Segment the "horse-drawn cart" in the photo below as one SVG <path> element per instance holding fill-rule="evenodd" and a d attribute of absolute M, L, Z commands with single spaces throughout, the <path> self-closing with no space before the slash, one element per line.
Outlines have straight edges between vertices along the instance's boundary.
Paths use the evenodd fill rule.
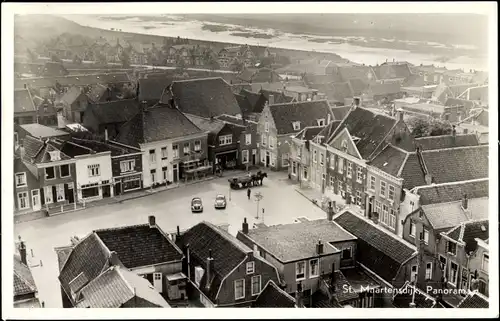
<path fill-rule="evenodd" d="M 234 189 L 239 189 L 262 185 L 263 181 L 263 179 L 267 177 L 267 173 L 260 171 L 256 172 L 258 173 L 244 175 L 244 176 L 235 177 L 228 179 L 231 188 Z"/>

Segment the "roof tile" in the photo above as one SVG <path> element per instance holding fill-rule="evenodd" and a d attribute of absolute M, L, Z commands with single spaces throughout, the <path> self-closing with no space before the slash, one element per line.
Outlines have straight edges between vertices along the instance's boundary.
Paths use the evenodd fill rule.
<path fill-rule="evenodd" d="M 326 100 L 319 101 L 313 101 L 294 103 L 280 104 L 270 105 L 269 107 L 277 129 L 278 135 L 289 134 L 299 132 L 293 128 L 293 122 L 300 121 L 302 128 L 309 126 L 318 126 L 318 119 L 322 119 L 326 122 L 328 118 L 328 115 L 332 116 L 330 106 Z"/>

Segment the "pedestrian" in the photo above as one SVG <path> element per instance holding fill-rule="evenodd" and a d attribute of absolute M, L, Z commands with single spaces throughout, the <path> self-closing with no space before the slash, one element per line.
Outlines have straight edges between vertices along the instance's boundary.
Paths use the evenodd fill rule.
<path fill-rule="evenodd" d="M 247 196 L 250 201 L 251 192 L 250 188 L 248 188 L 247 191 Z"/>

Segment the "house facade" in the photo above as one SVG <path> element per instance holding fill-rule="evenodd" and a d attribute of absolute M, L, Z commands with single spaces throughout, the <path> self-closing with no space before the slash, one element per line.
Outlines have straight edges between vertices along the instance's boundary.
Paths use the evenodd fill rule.
<path fill-rule="evenodd" d="M 469 265 L 469 270 L 471 273 L 471 290 L 477 289 L 479 293 L 489 297 L 489 239 L 484 240 L 479 238 L 474 239 L 477 243 L 477 250 L 470 256 Z"/>
<path fill-rule="evenodd" d="M 114 196 L 114 191 L 112 187 L 113 173 L 111 163 L 111 152 L 109 152 L 89 153 L 74 156 L 75 162 L 77 180 L 76 181 L 77 193 L 79 201 L 88 202 Z"/>

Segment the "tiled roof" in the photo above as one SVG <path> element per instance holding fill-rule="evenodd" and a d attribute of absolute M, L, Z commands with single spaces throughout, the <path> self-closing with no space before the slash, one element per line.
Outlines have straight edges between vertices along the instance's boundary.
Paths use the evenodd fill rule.
<path fill-rule="evenodd" d="M 251 91 L 254 92 L 258 92 L 261 90 L 272 91 L 276 91 L 283 92 L 284 89 L 288 87 L 293 87 L 295 86 L 304 87 L 308 88 L 304 81 L 300 80 L 293 80 L 289 81 L 267 82 L 259 83 L 255 82 L 251 84 Z"/>
<path fill-rule="evenodd" d="M 215 117 L 215 118 L 224 122 L 229 123 L 236 125 L 242 126 L 246 126 L 250 125 L 251 127 L 257 125 L 257 122 L 245 119 L 245 120 L 239 117 L 230 115 L 222 115 Z"/>
<path fill-rule="evenodd" d="M 334 294 L 338 302 L 341 303 L 355 299 L 359 298 L 359 296 L 354 290 L 349 282 L 340 269 L 339 271 L 334 271 L 335 280 L 334 280 L 336 292 L 332 294 Z M 322 277 L 326 280 L 325 281 L 329 282 L 330 276 L 326 275 Z"/>
<path fill-rule="evenodd" d="M 435 183 L 443 183 L 470 180 L 484 178 L 488 177 L 489 146 L 471 146 L 469 147 L 463 147 L 422 152 L 426 165 Z"/>
<path fill-rule="evenodd" d="M 383 140 L 394 126 L 396 123 L 396 119 L 384 115 L 373 112 L 363 108 L 357 107 L 350 112 L 337 129 L 331 138 L 329 144 L 333 139 L 333 138 L 345 128 L 349 131 L 350 135 L 358 137 L 360 139 L 356 142 L 356 146 L 360 154 L 364 159 L 368 159 L 375 150 L 375 149 Z"/>
<path fill-rule="evenodd" d="M 57 255 L 58 261 L 59 272 L 61 271 L 70 255 L 73 249 L 73 247 L 71 246 L 67 246 L 63 247 L 55 248 L 55 251 Z"/>
<path fill-rule="evenodd" d="M 348 82 L 351 89 L 353 95 L 360 95 L 368 89 L 369 85 L 366 83 L 361 79 L 357 78 L 352 78 L 354 79 L 349 79 Z"/>
<path fill-rule="evenodd" d="M 435 184 L 435 185 L 419 187 L 417 192 L 420 196 L 420 203 L 423 205 L 451 202 L 461 200 L 465 194 L 471 199 L 484 197 L 488 197 L 489 193 L 489 182 L 488 178 L 479 180 L 458 182 L 453 184 Z"/>
<path fill-rule="evenodd" d="M 240 79 L 249 82 L 261 83 L 264 82 L 276 82 L 282 80 L 280 76 L 274 71 L 272 69 L 266 68 L 259 68 L 261 69 L 253 70 L 247 69 L 240 73 L 238 76 Z"/>
<path fill-rule="evenodd" d="M 66 154 L 60 149 L 56 147 L 54 142 L 50 141 L 46 144 L 42 141 L 40 139 L 29 136 L 26 136 L 23 141 L 24 149 L 23 161 L 36 164 L 40 163 L 44 163 L 51 162 L 50 156 L 49 152 L 56 151 L 60 150 L 60 160 L 66 160 L 72 158 Z"/>
<path fill-rule="evenodd" d="M 139 94 L 138 99 L 140 102 L 145 101 L 152 101 L 157 102 L 161 99 L 163 92 L 168 86 L 172 84 L 173 80 L 173 77 L 169 77 L 165 76 L 166 77 L 157 77 L 145 78 L 139 79 L 138 83 L 139 87 Z"/>
<path fill-rule="evenodd" d="M 410 304 L 414 298 L 414 302 L 417 308 L 436 308 L 436 300 L 431 297 L 425 293 L 421 290 L 409 284 L 407 281 L 404 286 L 400 289 L 394 297 L 394 301 L 393 302 L 396 307 L 401 308 L 410 308 Z M 415 294 L 413 298 L 413 291 Z"/>
<path fill-rule="evenodd" d="M 32 98 L 28 90 L 26 89 L 19 89 L 14 91 L 14 113 L 32 112 L 36 111 Z"/>
<path fill-rule="evenodd" d="M 166 105 L 159 104 L 159 105 L 149 108 L 144 112 L 139 112 L 130 120 L 121 127 L 116 140 L 121 143 L 136 147 L 140 144 L 156 141 L 166 140 L 177 137 L 181 137 L 203 132 L 195 125 L 179 110 Z"/>
<path fill-rule="evenodd" d="M 309 85 L 314 85 L 325 84 L 335 82 L 341 82 L 341 78 L 336 74 L 327 74 L 323 75 L 319 74 L 306 74 L 304 78 L 304 82 Z"/>
<path fill-rule="evenodd" d="M 463 222 L 457 227 L 447 232 L 447 236 L 456 241 L 465 243 L 465 248 L 467 254 L 477 249 L 477 243 L 476 239 L 485 240 L 489 238 L 489 222 L 487 218 L 482 220 L 476 221 Z"/>
<path fill-rule="evenodd" d="M 401 173 L 401 177 L 404 179 L 403 184 L 403 188 L 411 189 L 414 187 L 427 185 L 426 180 L 416 153 L 409 153 L 407 158 L 403 166 Z"/>
<path fill-rule="evenodd" d="M 182 259 L 183 255 L 182 253 L 158 227 L 151 227 L 146 223 L 141 225 L 137 225 L 114 228 L 93 231 L 102 241 L 109 250 L 117 252 L 121 262 L 128 268 L 153 265 Z"/>
<path fill-rule="evenodd" d="M 286 96 L 286 95 L 281 92 L 280 92 L 269 90 L 262 89 L 258 92 L 262 94 L 263 94 L 267 101 L 269 101 L 269 96 L 272 95 L 273 95 L 274 99 L 274 104 L 279 104 L 288 103 L 292 101 L 293 99 L 293 97 Z"/>
<path fill-rule="evenodd" d="M 247 114 L 251 112 L 252 112 L 252 106 L 247 98 L 247 97 L 244 96 L 240 94 L 234 94 L 234 95 L 243 114 Z"/>
<path fill-rule="evenodd" d="M 474 102 L 470 100 L 454 98 L 451 97 L 447 99 L 444 104 L 446 106 L 463 106 L 467 109 L 465 110 L 469 110 L 475 106 L 475 104 Z"/>
<path fill-rule="evenodd" d="M 436 230 L 445 231 L 462 223 L 471 220 L 480 220 L 488 218 L 489 210 L 488 212 L 489 201 L 487 197 L 468 199 L 468 211 L 466 212 L 463 210 L 461 201 L 431 204 L 427 205 L 422 205 L 422 210 L 432 226 Z"/>
<path fill-rule="evenodd" d="M 334 83 L 322 84 L 317 84 L 311 85 L 311 87 L 325 94 L 330 101 L 344 103 L 345 98 L 349 98 L 353 97 L 353 93 L 350 86 L 348 82 L 338 82 Z"/>
<path fill-rule="evenodd" d="M 62 143 L 65 144 L 76 144 L 83 147 L 88 148 L 98 153 L 105 152 L 111 152 L 111 156 L 116 156 L 125 155 L 131 153 L 137 153 L 139 150 L 112 143 L 113 142 L 106 142 L 92 139 L 88 139 L 73 137 L 71 139 Z"/>
<path fill-rule="evenodd" d="M 387 282 L 392 283 L 393 278 L 397 275 L 400 267 L 404 263 L 416 253 L 416 248 L 399 239 L 390 232 L 386 231 L 363 218 L 346 211 L 334 218 L 334 221 L 358 238 L 356 256 L 358 261 L 368 268 Z"/>
<path fill-rule="evenodd" d="M 148 307 L 166 308 L 170 307 L 163 297 L 154 288 L 148 280 L 124 268 L 117 266 L 112 266 L 90 282 L 80 292 L 81 299 L 76 306 L 78 308 L 119 308 L 128 303 L 133 307 L 135 307 L 131 300 L 136 297 L 145 300 L 149 302 Z M 143 307 L 142 304 L 137 307 Z"/>
<path fill-rule="evenodd" d="M 20 125 L 20 127 L 32 136 L 38 138 L 44 138 L 60 136 L 68 135 L 68 133 L 54 128 L 39 124 L 34 123 L 36 124 L 26 124 Z"/>
<path fill-rule="evenodd" d="M 374 81 L 377 79 L 375 74 L 373 70 L 370 66 L 349 66 L 347 67 L 339 67 L 338 69 L 341 76 L 344 81 L 347 81 L 351 79 L 362 79 L 365 83 L 369 83 Z"/>
<path fill-rule="evenodd" d="M 341 123 L 341 120 L 335 120 L 333 121 L 332 121 L 324 127 L 323 128 L 318 134 L 316 137 L 318 137 L 319 141 L 321 144 L 325 144 L 326 140 L 331 136 L 336 129 Z"/>
<path fill-rule="evenodd" d="M 475 292 L 470 292 L 459 304 L 456 308 L 477 308 L 488 309 L 489 307 L 489 302 L 487 298 L 479 294 L 478 292 L 474 291 Z"/>
<path fill-rule="evenodd" d="M 457 136 L 450 135 L 432 136 L 416 138 L 415 141 L 416 145 L 421 147 L 423 151 L 450 148 L 456 147 L 475 146 L 479 145 L 476 134 L 465 134 L 463 135 L 455 135 Z"/>
<path fill-rule="evenodd" d="M 256 93 L 245 89 L 241 89 L 240 95 L 243 95 L 248 101 L 251 107 L 250 112 L 261 113 L 268 99 L 261 93 Z"/>
<path fill-rule="evenodd" d="M 372 94 L 376 96 L 383 95 L 387 95 L 396 94 L 400 92 L 401 92 L 401 86 L 399 83 L 395 82 L 393 83 L 388 83 L 378 84 L 380 83 L 371 84 L 368 90 Z"/>
<path fill-rule="evenodd" d="M 410 76 L 411 72 L 409 66 L 406 64 L 383 64 L 379 66 L 374 68 L 374 70 L 377 75 L 378 79 L 391 79 L 406 78 Z"/>
<path fill-rule="evenodd" d="M 15 88 L 23 88 L 25 84 L 33 88 L 37 88 L 54 87 L 58 83 L 63 86 L 81 86 L 97 84 L 99 83 L 104 84 L 108 84 L 129 83 L 130 79 L 128 74 L 119 72 L 121 73 L 105 73 L 95 74 L 73 75 L 53 77 L 29 78 L 15 79 Z"/>
<path fill-rule="evenodd" d="M 341 308 L 343 307 L 334 297 L 331 301 L 328 296 L 329 295 L 327 295 L 320 291 L 316 291 L 312 296 L 312 307 L 315 308 Z"/>
<path fill-rule="evenodd" d="M 252 305 L 252 307 L 257 308 L 292 308 L 296 307 L 296 299 L 281 289 L 271 280 L 270 280 L 259 295 Z"/>
<path fill-rule="evenodd" d="M 375 158 L 370 161 L 369 164 L 385 172 L 386 173 L 395 177 L 398 177 L 399 172 L 404 163 L 406 158 L 408 155 L 407 153 L 388 144 Z"/>
<path fill-rule="evenodd" d="M 424 81 L 424 77 L 419 75 L 418 73 L 417 73 L 409 75 L 405 80 L 404 80 L 402 85 L 405 87 L 420 87 L 426 85 L 426 82 Z"/>
<path fill-rule="evenodd" d="M 351 108 L 351 106 L 333 107 L 332 105 L 331 110 L 334 116 L 334 119 L 337 120 L 341 121 L 342 120 L 346 117 L 348 113 Z"/>
<path fill-rule="evenodd" d="M 139 112 L 140 108 L 139 102 L 135 99 L 128 99 L 124 100 L 119 100 L 99 103 L 89 104 L 87 108 L 89 112 L 92 112 L 97 119 L 100 124 L 105 124 L 126 122 L 131 119 Z"/>
<path fill-rule="evenodd" d="M 173 81 L 172 90 L 175 101 L 179 109 L 183 112 L 204 117 L 209 117 L 224 114 L 236 115 L 242 113 L 236 100 L 231 90 L 231 86 L 221 78 L 207 78 L 205 79 L 197 79 L 178 81 Z M 161 100 L 165 104 L 166 94 L 164 93 Z"/>
<path fill-rule="evenodd" d="M 193 266 L 201 266 L 205 271 L 210 250 L 212 251 L 213 265 L 213 279 L 208 281 L 205 272 L 202 278 L 199 287 L 204 294 L 213 302 L 215 302 L 218 291 L 223 279 L 246 258 L 247 254 L 253 251 L 238 240 L 226 232 L 208 222 L 202 222 L 188 229 L 178 240 L 178 245 L 182 247 L 189 244 L 190 259 Z"/>
<path fill-rule="evenodd" d="M 87 94 L 87 95 L 91 101 L 98 102 L 102 100 L 100 99 L 104 96 L 109 99 L 114 100 L 112 95 L 108 87 L 104 85 L 100 84 L 95 84 L 97 85 L 92 85 L 90 90 Z"/>
<path fill-rule="evenodd" d="M 297 139 L 304 140 L 310 140 L 317 136 L 324 128 L 324 126 L 308 126 L 310 127 L 306 127 L 302 130 L 295 136 Z"/>
<path fill-rule="evenodd" d="M 318 119 L 324 119 L 326 123 L 328 118 L 328 114 L 332 115 L 330 107 L 325 99 L 320 101 L 314 101 L 294 103 L 280 104 L 270 105 L 269 107 L 277 129 L 278 135 L 289 134 L 296 132 L 293 127 L 293 122 L 300 120 L 301 128 L 308 126 L 317 126 Z"/>
<path fill-rule="evenodd" d="M 20 256 L 14 253 L 14 268 L 13 272 L 14 282 L 14 296 L 19 296 L 23 295 L 37 292 L 37 288 L 32 275 L 30 268 L 23 263 L 22 262 Z"/>
<path fill-rule="evenodd" d="M 316 249 L 319 239 L 325 244 L 324 249 L 325 253 L 333 253 L 337 251 L 334 247 L 329 245 L 328 243 L 340 242 L 344 241 L 355 240 L 354 236 L 347 232 L 337 224 L 325 219 L 296 223 L 270 226 L 249 230 L 247 235 L 244 234 L 240 236 L 245 236 L 251 239 L 257 244 L 262 247 L 273 256 L 282 262 L 287 262 L 305 259 L 317 256 Z"/>
<path fill-rule="evenodd" d="M 216 144 L 217 135 L 222 129 L 225 125 L 226 124 L 222 121 L 216 118 L 212 119 L 200 117 L 192 115 L 186 114 L 190 121 L 203 131 L 208 131 L 209 133 L 209 141 L 211 137 L 214 140 L 208 143 L 210 144 Z"/>
<path fill-rule="evenodd" d="M 61 102 L 66 104 L 69 105 L 73 104 L 79 96 L 83 94 L 82 89 L 76 86 L 73 86 L 69 88 L 60 99 Z"/>

